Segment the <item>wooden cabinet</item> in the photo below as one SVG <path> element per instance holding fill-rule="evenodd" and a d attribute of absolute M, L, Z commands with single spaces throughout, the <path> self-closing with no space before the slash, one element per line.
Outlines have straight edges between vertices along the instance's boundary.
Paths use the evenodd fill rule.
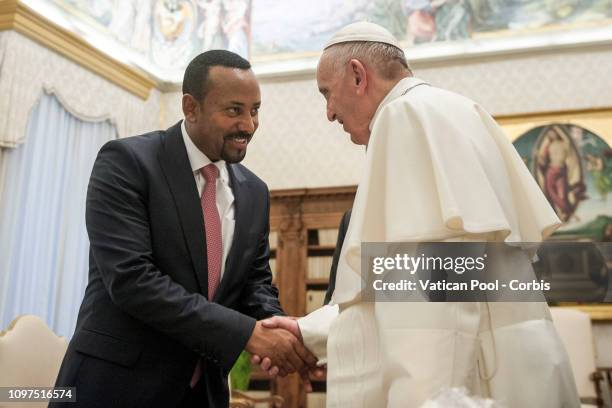
<path fill-rule="evenodd" d="M 271 253 L 274 258 L 275 277 L 274 281 L 279 290 L 281 304 L 287 314 L 294 316 L 302 316 L 306 314 L 308 301 L 322 304 L 322 295 L 327 287 L 330 260 L 335 247 L 335 234 L 344 212 L 352 207 L 356 187 L 346 187 L 280 190 L 271 192 L 270 224 L 272 233 L 271 245 L 277 244 Z M 256 369 L 252 377 L 251 389 L 264 389 L 267 385 L 272 392 L 283 397 L 285 402 L 283 406 L 288 408 L 307 407 L 307 399 L 299 377 L 294 375 L 270 381 L 266 374 Z M 319 381 L 313 386 L 317 392 L 325 392 L 325 381 Z M 311 270 L 314 264 L 318 269 L 316 273 L 309 273 L 308 268 L 310 262 Z M 320 405 L 320 394 L 315 398 L 308 398 Z M 309 261 L 309 257 L 318 259 Z"/>

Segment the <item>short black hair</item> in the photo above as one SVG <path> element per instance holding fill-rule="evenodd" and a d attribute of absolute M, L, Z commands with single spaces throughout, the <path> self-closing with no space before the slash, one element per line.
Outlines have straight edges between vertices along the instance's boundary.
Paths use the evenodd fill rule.
<path fill-rule="evenodd" d="M 185 71 L 182 87 L 183 94 L 191 94 L 196 100 L 201 101 L 205 98 L 207 90 L 207 82 L 210 67 L 220 66 L 245 70 L 250 69 L 251 65 L 248 61 L 237 54 L 226 50 L 210 50 L 196 56 L 188 65 Z"/>

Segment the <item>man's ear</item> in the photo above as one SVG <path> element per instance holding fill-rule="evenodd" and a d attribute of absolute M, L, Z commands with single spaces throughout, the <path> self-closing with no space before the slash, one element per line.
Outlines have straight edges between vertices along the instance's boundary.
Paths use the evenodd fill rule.
<path fill-rule="evenodd" d="M 196 118 L 195 114 L 198 104 L 194 97 L 190 94 L 184 94 L 182 98 L 182 108 L 185 120 L 190 122 L 194 122 Z"/>
<path fill-rule="evenodd" d="M 357 95 L 364 95 L 367 85 L 368 80 L 366 67 L 362 62 L 357 59 L 351 59 L 349 62 L 349 66 L 351 78 L 356 91 Z"/>

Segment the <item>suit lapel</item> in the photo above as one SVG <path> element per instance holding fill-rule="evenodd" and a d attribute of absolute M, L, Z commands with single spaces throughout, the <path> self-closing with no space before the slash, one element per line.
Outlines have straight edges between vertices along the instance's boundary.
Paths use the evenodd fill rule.
<path fill-rule="evenodd" d="M 159 154 L 159 161 L 172 194 L 181 225 L 201 292 L 206 296 L 208 287 L 206 243 L 203 226 L 203 216 L 197 188 L 184 143 L 179 123 L 168 129 L 164 145 Z"/>
<path fill-rule="evenodd" d="M 248 231 L 249 225 L 249 221 L 252 216 L 252 210 L 250 189 L 250 185 L 237 164 L 228 164 L 227 166 L 234 198 L 235 214 L 235 228 L 231 247 L 227 257 L 223 279 L 221 280 L 220 285 L 215 294 L 214 301 L 222 299 L 225 291 L 230 285 L 230 280 L 236 278 L 235 274 L 240 258 L 245 237 Z"/>

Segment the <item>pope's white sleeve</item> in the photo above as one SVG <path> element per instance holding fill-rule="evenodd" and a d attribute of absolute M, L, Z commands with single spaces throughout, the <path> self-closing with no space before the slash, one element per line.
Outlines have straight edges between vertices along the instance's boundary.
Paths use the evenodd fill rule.
<path fill-rule="evenodd" d="M 303 317 L 297 320 L 302 336 L 304 344 L 319 360 L 319 365 L 327 364 L 327 340 L 331 324 L 338 315 L 339 311 L 338 305 L 326 305 Z"/>

